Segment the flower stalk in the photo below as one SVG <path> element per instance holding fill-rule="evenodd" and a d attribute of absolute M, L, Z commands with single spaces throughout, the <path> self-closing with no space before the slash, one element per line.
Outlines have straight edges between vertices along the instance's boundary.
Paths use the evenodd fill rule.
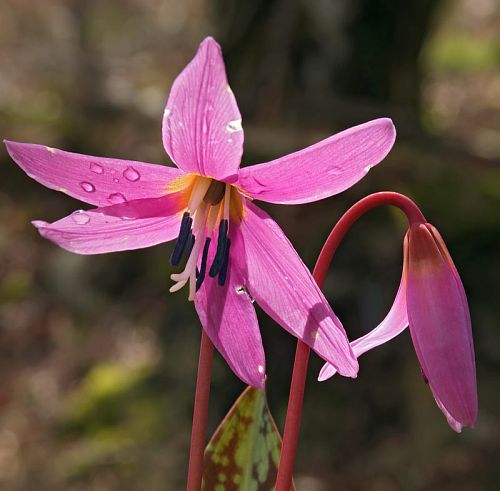
<path fill-rule="evenodd" d="M 202 482 L 203 472 L 204 454 L 206 442 L 206 431 L 213 360 L 214 346 L 206 333 L 203 329 L 202 332 L 195 395 L 191 437 L 187 483 L 186 491 L 200 491 Z"/>
<path fill-rule="evenodd" d="M 276 491 L 289 491 L 291 487 L 298 442 L 310 350 L 309 346 L 298 339 L 293 370 L 281 453 L 276 485 Z M 367 196 L 356 203 L 340 218 L 327 239 L 320 253 L 313 271 L 313 276 L 319 287 L 322 288 L 329 267 L 337 249 L 347 232 L 358 219 L 368 211 L 376 207 L 386 205 L 396 206 L 404 212 L 410 225 L 418 223 L 426 223 L 425 218 L 415 203 L 404 195 L 394 192 L 379 192 Z"/>

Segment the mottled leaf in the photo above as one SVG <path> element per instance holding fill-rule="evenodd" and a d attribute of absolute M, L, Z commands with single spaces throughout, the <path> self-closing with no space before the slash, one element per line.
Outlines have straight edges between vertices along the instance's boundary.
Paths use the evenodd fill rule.
<path fill-rule="evenodd" d="M 268 407 L 264 390 L 257 389 L 249 386 L 241 395 L 230 410 L 211 439 L 205 452 L 203 483 L 202 487 L 203 491 L 269 491 L 274 490 L 281 447 L 281 438 Z"/>

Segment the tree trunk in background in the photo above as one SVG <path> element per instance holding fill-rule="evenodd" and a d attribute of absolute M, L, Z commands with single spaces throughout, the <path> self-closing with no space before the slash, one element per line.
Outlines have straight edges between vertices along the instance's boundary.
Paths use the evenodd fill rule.
<path fill-rule="evenodd" d="M 397 107 L 406 120 L 418 121 L 420 106 L 420 88 L 422 75 L 420 53 L 431 27 L 433 16 L 441 2 L 437 0 L 359 0 L 351 2 L 324 3 L 319 1 L 306 2 L 280 0 L 258 1 L 214 0 L 214 21 L 219 30 L 217 34 L 223 45 L 230 78 L 235 87 L 245 114 L 261 119 L 286 116 L 287 108 L 283 101 L 290 101 L 292 96 L 318 98 L 309 105 L 318 105 L 318 111 L 334 112 L 345 109 L 336 105 L 331 95 L 338 94 L 340 100 L 348 98 L 353 105 Z"/>
<path fill-rule="evenodd" d="M 348 29 L 349 44 L 352 50 L 345 67 L 343 89 L 345 93 L 355 97 L 369 98 L 408 108 L 414 114 L 418 114 L 420 107 L 420 88 L 422 76 L 420 53 L 431 28 L 433 16 L 441 2 L 437 0 L 407 0 L 396 2 L 385 0 L 358 0 L 356 10 Z"/>

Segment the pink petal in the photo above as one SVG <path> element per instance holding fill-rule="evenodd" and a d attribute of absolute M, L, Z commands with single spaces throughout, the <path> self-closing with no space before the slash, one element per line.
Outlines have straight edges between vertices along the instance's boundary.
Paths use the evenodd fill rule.
<path fill-rule="evenodd" d="M 403 271 L 399 287 L 394 302 L 384 320 L 370 332 L 351 343 L 352 350 L 357 358 L 366 352 L 389 341 L 401 333 L 408 325 L 406 299 L 406 267 L 403 265 Z M 323 381 L 332 377 L 336 372 L 335 368 L 327 362 L 322 368 L 319 375 L 318 380 Z"/>
<path fill-rule="evenodd" d="M 344 329 L 306 267 L 286 237 L 276 223 L 263 211 L 251 203 L 247 203 L 245 214 L 240 226 L 241 237 L 236 238 L 244 241 L 240 251 L 245 253 L 248 270 L 246 285 L 250 294 L 269 316 L 289 332 L 305 342 L 320 356 L 331 363 L 342 375 L 355 377 L 358 369 L 357 361 L 350 348 Z"/>
<path fill-rule="evenodd" d="M 226 360 L 228 364 L 234 372 L 242 381 L 255 387 L 263 388 L 265 379 L 265 357 L 257 319 L 252 300 L 242 287 L 246 282 L 246 275 L 245 270 L 241 268 L 238 260 L 232 260 L 244 254 L 240 242 L 234 240 L 234 233 L 230 233 L 232 237 L 231 256 L 226 284 L 222 287 L 217 284 L 217 279 L 207 277 L 195 296 L 195 305 L 203 327 L 218 350 Z M 210 250 L 208 264 L 212 262 L 216 244 L 212 244 Z"/>
<path fill-rule="evenodd" d="M 380 118 L 346 130 L 302 150 L 266 163 L 242 168 L 239 173 L 239 186 L 253 198 L 274 203 L 293 204 L 312 202 L 334 195 L 350 187 L 366 175 L 370 168 L 377 164 L 388 154 L 395 140 L 395 127 L 389 118 Z"/>
<path fill-rule="evenodd" d="M 43 221 L 34 221 L 33 223 L 43 237 L 48 239 L 65 249 L 80 254 L 96 254 L 135 249 L 147 247 L 174 239 L 179 233 L 180 214 L 179 203 L 176 195 L 169 195 L 162 198 L 139 200 L 108 207 L 98 208 L 86 211 L 80 210 L 51 224 Z"/>
<path fill-rule="evenodd" d="M 447 410 L 445 406 L 442 403 L 436 396 L 433 392 L 433 395 L 436 403 L 446 418 L 449 425 L 455 432 L 460 433 L 461 433 L 463 426 L 459 421 L 455 420 Z M 432 388 L 431 386 L 431 390 L 432 392 Z"/>
<path fill-rule="evenodd" d="M 153 164 L 148 164 L 140 162 L 90 156 L 68 152 L 39 145 L 5 141 L 9 153 L 13 159 L 29 176 L 49 188 L 64 192 L 73 197 L 90 204 L 98 206 L 105 206 L 115 203 L 120 200 L 131 200 L 158 197 L 166 193 L 168 184 L 183 174 L 179 169 Z"/>
<path fill-rule="evenodd" d="M 441 407 L 445 408 L 448 421 L 452 420 L 463 426 L 473 426 L 477 418 L 477 394 L 473 343 L 469 311 L 462 283 L 442 239 L 434 227 L 427 224 L 411 226 L 409 238 L 409 258 L 407 296 L 410 330 L 418 359 L 436 400 Z"/>
<path fill-rule="evenodd" d="M 234 96 L 228 84 L 220 46 L 211 38 L 206 38 L 201 44 L 195 56 L 174 82 L 166 107 L 163 120 L 163 140 L 166 151 L 174 162 L 187 173 L 197 173 L 221 180 L 228 179 L 236 175 L 241 159 L 244 136 L 241 124 L 241 116 Z"/>

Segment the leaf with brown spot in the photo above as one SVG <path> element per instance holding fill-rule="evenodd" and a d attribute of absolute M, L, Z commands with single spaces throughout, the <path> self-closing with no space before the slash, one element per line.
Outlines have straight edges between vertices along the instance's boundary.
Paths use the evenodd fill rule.
<path fill-rule="evenodd" d="M 281 438 L 268 406 L 264 390 L 257 389 L 249 386 L 243 392 L 227 414 L 210 441 L 205 452 L 202 491 L 269 491 L 274 490 L 281 447 Z M 293 484 L 291 491 L 295 491 Z"/>

